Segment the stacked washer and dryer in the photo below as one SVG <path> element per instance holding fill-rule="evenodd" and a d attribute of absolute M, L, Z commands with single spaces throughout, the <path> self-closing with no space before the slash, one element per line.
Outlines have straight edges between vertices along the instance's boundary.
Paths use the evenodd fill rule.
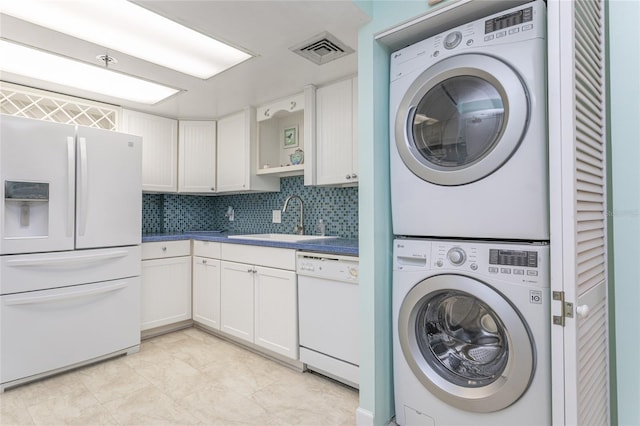
<path fill-rule="evenodd" d="M 548 178 L 546 107 L 546 8 L 543 0 L 538 0 L 454 28 L 391 54 L 390 111 L 391 148 L 390 157 L 394 241 L 393 280 L 393 345 L 396 422 L 401 425 L 543 425 L 551 422 Z"/>

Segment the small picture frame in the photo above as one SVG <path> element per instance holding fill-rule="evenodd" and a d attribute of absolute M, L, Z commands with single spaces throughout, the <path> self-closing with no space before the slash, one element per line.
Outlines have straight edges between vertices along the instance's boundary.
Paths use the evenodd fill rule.
<path fill-rule="evenodd" d="M 288 127 L 284 129 L 284 135 L 283 144 L 284 148 L 294 148 L 299 146 L 298 137 L 298 126 L 291 126 L 293 127 Z"/>

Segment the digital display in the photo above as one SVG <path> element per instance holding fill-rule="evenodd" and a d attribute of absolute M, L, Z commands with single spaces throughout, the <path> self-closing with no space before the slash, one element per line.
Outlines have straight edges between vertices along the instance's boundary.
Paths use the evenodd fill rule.
<path fill-rule="evenodd" d="M 527 22 L 532 21 L 533 17 L 533 13 L 532 6 L 506 15 L 504 15 L 485 21 L 485 34 L 489 34 L 489 33 Z"/>
<path fill-rule="evenodd" d="M 517 266 L 524 267 L 531 267 L 533 268 L 537 267 L 537 252 L 533 251 L 522 251 L 506 250 L 490 249 L 489 263 L 495 265 Z"/>

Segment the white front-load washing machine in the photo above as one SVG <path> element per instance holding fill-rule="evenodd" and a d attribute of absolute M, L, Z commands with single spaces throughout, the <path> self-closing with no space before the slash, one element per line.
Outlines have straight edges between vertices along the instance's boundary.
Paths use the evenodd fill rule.
<path fill-rule="evenodd" d="M 545 243 L 515 243 L 468 240 L 437 240 L 402 238 L 394 240 L 392 312 L 393 318 L 393 362 L 396 423 L 407 426 L 428 425 L 487 425 L 549 425 L 551 421 L 549 246 Z"/>
<path fill-rule="evenodd" d="M 527 240 L 549 240 L 548 209 L 548 178 L 546 100 L 546 11 L 544 1 L 538 0 L 452 29 L 392 53 L 390 63 L 390 160 L 393 230 L 395 235 Z"/>

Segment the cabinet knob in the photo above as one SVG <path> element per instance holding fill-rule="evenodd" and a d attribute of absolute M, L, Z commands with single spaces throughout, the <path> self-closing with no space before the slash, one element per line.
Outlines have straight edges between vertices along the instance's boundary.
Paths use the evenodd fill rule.
<path fill-rule="evenodd" d="M 210 187 L 211 191 L 215 191 L 215 187 L 211 187 L 211 189 Z"/>
<path fill-rule="evenodd" d="M 205 259 L 203 259 L 202 262 L 202 264 L 207 264 L 207 260 Z"/>
<path fill-rule="evenodd" d="M 252 273 L 255 271 L 251 268 L 247 270 L 248 273 Z"/>
<path fill-rule="evenodd" d="M 350 176 L 354 179 L 358 178 L 357 177 L 357 173 L 356 175 L 355 173 Z"/>
<path fill-rule="evenodd" d="M 266 109 L 264 112 L 264 116 L 269 117 L 270 115 L 270 109 Z"/>
<path fill-rule="evenodd" d="M 352 179 L 351 178 L 351 175 L 349 174 L 348 174 L 344 177 L 348 180 Z"/>
<path fill-rule="evenodd" d="M 296 102 L 295 101 L 291 101 L 291 105 L 290 109 L 293 110 L 295 108 L 296 104 Z"/>
<path fill-rule="evenodd" d="M 166 252 L 167 248 L 166 246 L 164 247 L 162 247 L 162 251 L 165 252 Z"/>

